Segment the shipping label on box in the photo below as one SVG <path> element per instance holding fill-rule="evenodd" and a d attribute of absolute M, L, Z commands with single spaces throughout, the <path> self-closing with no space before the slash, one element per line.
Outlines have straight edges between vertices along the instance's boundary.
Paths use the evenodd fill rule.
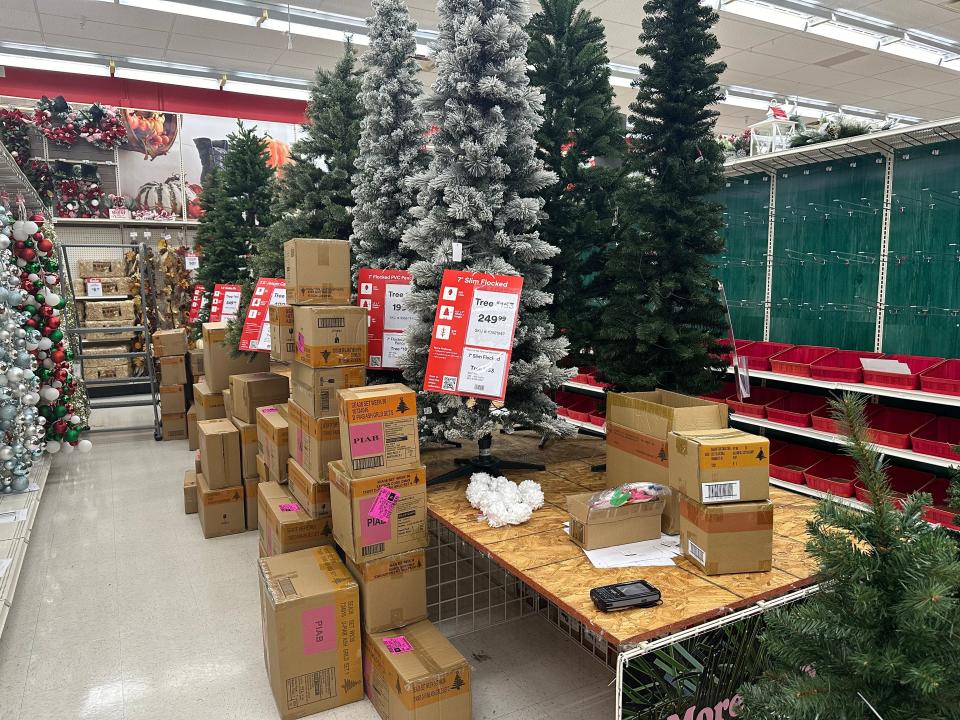
<path fill-rule="evenodd" d="M 257 423 L 257 408 L 264 406 L 285 402 L 290 395 L 289 384 L 289 379 L 285 376 L 270 372 L 253 373 L 234 375 L 230 377 L 230 387 L 233 403 L 233 415 L 246 423 Z"/>
<path fill-rule="evenodd" d="M 270 358 L 269 354 L 256 352 L 235 354 L 233 349 L 225 340 L 227 322 L 203 323 L 203 362 L 206 381 L 212 391 L 221 392 L 229 387 L 229 379 L 231 375 L 269 371 Z"/>
<path fill-rule="evenodd" d="M 334 522 L 333 533 L 342 550 L 355 562 L 363 562 L 419 548 L 426 547 L 426 468 L 422 467 L 359 479 L 352 478 L 343 460 L 328 464 L 331 498 Z"/>
<path fill-rule="evenodd" d="M 257 473 L 256 466 L 256 457 L 258 453 L 258 429 L 256 424 L 252 423 L 247 423 L 235 417 L 230 417 L 231 421 L 240 433 L 241 471 L 243 478 L 255 477 Z"/>
<path fill-rule="evenodd" d="M 320 480 L 311 476 L 293 459 L 289 458 L 287 462 L 288 466 L 287 477 L 289 490 L 308 514 L 315 518 L 332 513 L 329 481 L 325 479 Z"/>
<path fill-rule="evenodd" d="M 338 414 L 337 395 L 338 390 L 364 386 L 366 381 L 366 369 L 362 366 L 350 366 L 330 368 L 312 368 L 301 363 L 294 363 L 291 367 L 290 386 L 292 399 L 302 408 L 315 417 L 325 417 Z"/>
<path fill-rule="evenodd" d="M 333 543 L 331 515 L 327 514 L 316 518 L 310 516 L 286 487 L 273 482 L 259 483 L 258 490 L 259 524 L 260 540 L 269 555 L 285 553 L 326 544 Z"/>
<path fill-rule="evenodd" d="M 240 433 L 229 419 L 198 421 L 202 471 L 211 490 L 241 485 L 242 477 L 240 450 Z"/>
<path fill-rule="evenodd" d="M 426 598 L 426 567 L 425 550 L 421 548 L 372 561 L 356 564 L 347 559 L 346 564 L 359 584 L 364 629 L 369 632 L 379 632 L 402 627 L 427 618 Z"/>
<path fill-rule="evenodd" d="M 186 385 L 188 380 L 187 375 L 186 358 L 183 354 L 176 356 L 167 356 L 158 358 L 161 382 L 168 385 Z"/>
<path fill-rule="evenodd" d="M 331 307 L 294 307 L 294 322 L 296 341 L 296 361 L 314 368 L 325 368 L 367 364 L 367 312 L 365 308 L 350 306 Z"/>
<path fill-rule="evenodd" d="M 341 240 L 313 239 L 294 238 L 284 243 L 284 258 L 287 302 L 291 305 L 344 305 L 350 302 L 351 287 L 350 252 L 349 242 Z"/>
<path fill-rule="evenodd" d="M 183 385 L 159 385 L 159 395 L 161 412 L 165 414 L 180 413 L 186 413 L 185 389 Z"/>
<path fill-rule="evenodd" d="M 669 476 L 669 485 L 685 496 L 705 504 L 765 500 L 769 497 L 769 442 L 767 438 L 733 429 L 702 432 L 675 432 L 670 435 L 671 462 Z"/>
<path fill-rule="evenodd" d="M 352 476 L 356 478 L 373 476 L 378 474 L 416 468 L 420 465 L 419 444 L 416 410 L 416 393 L 406 386 L 401 384 L 387 384 L 339 390 L 340 439 L 343 457 Z"/>
<path fill-rule="evenodd" d="M 324 477 L 328 462 L 341 459 L 340 424 L 338 417 L 314 418 L 305 411 L 292 399 L 287 405 L 288 411 L 288 442 L 289 456 L 302 466 L 308 474 L 318 478 Z"/>
<path fill-rule="evenodd" d="M 243 532 L 245 528 L 244 491 L 242 484 L 230 487 L 215 489 L 210 488 L 203 473 L 199 473 L 197 477 L 198 497 L 198 512 L 202 531 L 205 538 L 210 538 Z"/>
<path fill-rule="evenodd" d="M 289 424 L 284 414 L 279 411 L 277 404 L 257 408 L 257 422 L 258 450 L 271 479 L 282 481 L 287 479 L 287 461 L 289 457 Z"/>
<path fill-rule="evenodd" d="M 681 497 L 681 550 L 707 575 L 770 571 L 772 565 L 773 505 L 769 500 L 760 501 L 704 505 L 686 497 Z"/>

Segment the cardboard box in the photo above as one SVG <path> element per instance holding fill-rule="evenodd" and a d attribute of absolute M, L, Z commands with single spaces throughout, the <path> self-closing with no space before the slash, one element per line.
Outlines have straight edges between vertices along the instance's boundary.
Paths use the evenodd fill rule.
<path fill-rule="evenodd" d="M 245 499 L 245 526 L 248 531 L 258 530 L 258 488 L 261 481 L 258 475 L 253 477 L 244 478 L 243 483 Z"/>
<path fill-rule="evenodd" d="M 165 384 L 173 385 L 174 384 L 184 385 L 188 383 L 188 379 L 186 363 L 186 357 L 182 355 L 170 356 L 160 357 L 158 361 L 160 372 L 160 380 Z"/>
<path fill-rule="evenodd" d="M 232 418 L 234 415 L 234 407 L 232 399 L 232 393 L 230 389 L 227 389 L 222 391 L 224 402 L 224 406 L 227 418 Z"/>
<path fill-rule="evenodd" d="M 269 555 L 285 553 L 333 543 L 331 516 L 329 513 L 315 518 L 306 513 L 286 487 L 273 482 L 259 483 L 258 494 L 259 529 L 261 543 Z"/>
<path fill-rule="evenodd" d="M 295 361 L 314 368 L 325 368 L 367 364 L 367 309 L 354 306 L 316 307 L 294 307 L 294 324 L 296 339 L 296 352 Z"/>
<path fill-rule="evenodd" d="M 246 423 L 235 417 L 230 417 L 231 421 L 240 433 L 241 472 L 242 478 L 250 478 L 257 476 L 256 457 L 258 453 L 258 439 L 257 426 L 252 423 Z"/>
<path fill-rule="evenodd" d="M 331 546 L 320 547 L 259 559 L 260 589 L 264 654 L 267 672 L 280 715 L 283 720 L 302 717 L 361 700 L 363 695 L 362 645 L 359 606 L 359 593 L 356 583 Z"/>
<path fill-rule="evenodd" d="M 89 320 L 97 321 L 116 320 L 128 321 L 129 324 L 134 324 L 134 304 L 132 300 L 92 300 L 90 301 L 84 301 L 84 317 Z"/>
<path fill-rule="evenodd" d="M 364 562 L 427 546 L 426 518 L 426 470 L 424 466 L 360 479 L 351 478 L 344 460 L 328 464 L 333 519 L 333 535 L 343 552 L 355 562 Z M 400 495 L 386 519 L 380 520 L 369 515 L 382 488 L 385 494 L 392 492 Z"/>
<path fill-rule="evenodd" d="M 769 498 L 769 439 L 736 429 L 728 429 L 703 432 L 674 432 L 669 435 L 671 461 L 669 471 L 669 486 L 691 499 L 704 504 L 765 500 Z"/>
<path fill-rule="evenodd" d="M 772 566 L 773 506 L 770 500 L 709 505 L 703 505 L 685 497 L 681 497 L 681 549 L 706 575 L 770 571 Z"/>
<path fill-rule="evenodd" d="M 193 456 L 195 461 L 194 466 L 195 472 L 200 473 L 202 472 L 201 454 L 198 448 Z"/>
<path fill-rule="evenodd" d="M 128 296 L 132 294 L 133 283 L 131 278 L 125 277 L 119 277 L 81 278 L 79 277 L 74 279 L 74 291 L 76 296 L 86 296 L 90 295 L 89 282 L 99 283 L 100 289 L 101 296 Z"/>
<path fill-rule="evenodd" d="M 361 602 L 363 627 L 368 632 L 380 632 L 405 626 L 427 618 L 426 597 L 426 565 L 425 552 L 422 548 L 376 560 L 356 564 L 347 559 L 346 564 L 359 585 Z"/>
<path fill-rule="evenodd" d="M 178 356 L 182 356 L 186 354 L 187 350 L 187 332 L 185 328 L 178 328 L 166 330 L 158 330 L 151 335 L 154 357 Z"/>
<path fill-rule="evenodd" d="M 186 440 L 188 436 L 186 414 L 184 411 L 179 413 L 161 413 L 162 436 L 163 440 Z"/>
<path fill-rule="evenodd" d="M 184 385 L 159 385 L 159 391 L 161 413 L 185 413 L 187 409 L 184 389 Z"/>
<path fill-rule="evenodd" d="M 271 478 L 281 482 L 287 480 L 287 460 L 289 456 L 289 428 L 287 420 L 277 405 L 269 405 L 257 409 L 257 423 L 258 451 Z"/>
<path fill-rule="evenodd" d="M 341 459 L 340 424 L 338 417 L 314 418 L 292 401 L 287 403 L 288 421 L 288 442 L 289 456 L 293 458 L 313 477 L 324 477 L 328 462 Z"/>
<path fill-rule="evenodd" d="M 85 380 L 108 379 L 119 379 L 130 377 L 131 373 L 131 364 L 129 360 L 111 359 L 102 359 L 98 360 L 84 361 L 84 369 L 83 376 Z M 97 363 L 92 366 L 91 363 Z"/>
<path fill-rule="evenodd" d="M 398 631 L 364 634 L 365 683 L 367 695 L 383 720 L 472 720 L 471 670 L 467 661 L 442 633 L 429 621 L 422 621 Z"/>
<path fill-rule="evenodd" d="M 353 477 L 359 478 L 416 468 L 420 465 L 416 402 L 416 393 L 403 384 L 384 384 L 338 391 L 338 402 L 342 456 Z"/>
<path fill-rule="evenodd" d="M 198 499 L 198 512 L 201 526 L 205 539 L 238 533 L 245 531 L 244 508 L 244 487 L 240 485 L 217 489 L 210 488 L 203 473 L 199 473 L 197 477 Z"/>
<path fill-rule="evenodd" d="M 272 481 L 270 477 L 262 456 L 258 454 L 257 457 L 257 463 L 258 477 L 260 482 L 267 482 Z"/>
<path fill-rule="evenodd" d="M 184 477 L 183 485 L 184 501 L 184 510 L 185 514 L 194 514 L 198 512 L 197 473 L 193 470 L 186 470 Z"/>
<path fill-rule="evenodd" d="M 240 450 L 240 433 L 231 421 L 226 419 L 198 421 L 202 471 L 210 488 L 215 490 L 240 485 L 242 478 Z"/>
<path fill-rule="evenodd" d="M 274 404 L 286 402 L 290 394 L 288 378 L 271 372 L 260 372 L 245 374 L 233 375 L 230 379 L 230 387 L 233 403 L 233 415 L 246 423 L 257 423 L 257 408 Z"/>
<path fill-rule="evenodd" d="M 125 261 L 122 259 L 101 259 L 99 260 L 79 260 L 77 264 L 77 275 L 82 278 L 101 278 L 124 277 L 128 274 L 125 271 Z"/>
<path fill-rule="evenodd" d="M 288 362 L 294 362 L 296 351 L 295 335 L 293 321 L 293 309 L 291 305 L 282 304 L 269 306 L 269 323 L 271 342 L 271 348 L 270 355 L 273 360 Z"/>
<path fill-rule="evenodd" d="M 188 436 L 188 447 L 191 451 L 199 449 L 199 436 L 197 411 L 195 405 L 191 405 L 186 415 Z"/>
<path fill-rule="evenodd" d="M 270 354 L 261 352 L 239 353 L 234 357 L 235 349 L 230 347 L 225 341 L 225 335 L 228 323 L 224 322 L 204 323 L 202 328 L 203 342 L 203 362 L 206 382 L 213 391 L 221 392 L 229 387 L 229 376 L 237 374 L 263 372 L 269 370 Z"/>
<path fill-rule="evenodd" d="M 210 389 L 205 380 L 201 380 L 193 385 L 194 397 L 198 420 L 202 421 L 226 418 L 227 416 L 222 392 L 215 392 Z"/>
<path fill-rule="evenodd" d="M 189 352 L 189 360 L 191 373 L 194 378 L 198 378 L 204 374 L 203 355 L 202 349 L 191 349 Z"/>
<path fill-rule="evenodd" d="M 352 286 L 351 279 L 350 247 L 348 241 L 336 240 L 295 238 L 284 242 L 284 256 L 286 291 L 286 302 L 290 305 L 345 305 L 349 303 Z"/>
<path fill-rule="evenodd" d="M 333 368 L 313 368 L 295 361 L 291 367 L 290 386 L 290 397 L 302 408 L 315 417 L 326 417 L 337 413 L 337 391 L 350 388 L 364 386 L 366 381 L 366 368 L 362 366 L 349 366 Z"/>
<path fill-rule="evenodd" d="M 628 482 L 644 481 L 668 485 L 669 475 L 668 434 L 673 431 L 722 429 L 727 427 L 728 409 L 725 405 L 662 390 L 648 392 L 607 393 L 607 470 L 606 475 L 607 487 L 615 487 Z M 679 497 L 673 493 L 667 500 L 662 519 L 662 532 L 676 535 L 679 531 Z"/>
<path fill-rule="evenodd" d="M 590 550 L 661 538 L 661 515 L 666 502 L 662 498 L 643 503 L 629 504 L 613 508 L 591 508 L 590 503 L 595 494 L 589 492 L 567 496 L 567 509 L 570 515 L 570 537 L 573 542 L 586 550 Z"/>
<path fill-rule="evenodd" d="M 326 479 L 320 480 L 310 475 L 293 459 L 289 457 L 287 476 L 288 483 L 287 487 L 307 514 L 315 518 L 330 514 L 332 510 L 329 483 Z"/>

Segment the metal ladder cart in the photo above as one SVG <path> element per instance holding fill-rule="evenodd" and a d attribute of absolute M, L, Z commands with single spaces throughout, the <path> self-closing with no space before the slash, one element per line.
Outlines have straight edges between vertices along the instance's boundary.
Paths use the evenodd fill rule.
<path fill-rule="evenodd" d="M 153 425 L 124 425 L 104 427 L 92 427 L 90 432 L 110 432 L 153 429 L 155 440 L 162 440 L 161 421 L 159 411 L 159 390 L 153 354 L 151 334 L 146 318 L 146 308 L 156 306 L 155 289 L 148 294 L 147 287 L 147 246 L 141 242 L 136 244 L 59 244 L 64 292 L 75 293 L 71 267 L 68 257 L 69 250 L 107 249 L 128 252 L 135 249 L 141 279 L 139 291 L 143 324 L 118 327 L 101 327 L 97 328 L 71 327 L 67 331 L 74 335 L 77 342 L 71 344 L 77 349 L 75 360 L 79 362 L 81 375 L 84 376 L 84 347 L 81 341 L 85 335 L 93 333 L 120 334 L 135 332 L 143 335 L 143 351 L 108 354 L 99 353 L 86 355 L 86 359 L 123 359 L 144 358 L 147 374 L 139 377 L 93 379 L 85 380 L 87 388 L 110 386 L 128 388 L 141 385 L 146 387 L 145 398 L 118 399 L 118 396 L 90 399 L 89 404 L 91 411 L 98 409 L 152 406 Z M 86 296 L 74 296 L 74 300 L 84 300 Z M 107 296 L 96 299 L 111 299 Z"/>

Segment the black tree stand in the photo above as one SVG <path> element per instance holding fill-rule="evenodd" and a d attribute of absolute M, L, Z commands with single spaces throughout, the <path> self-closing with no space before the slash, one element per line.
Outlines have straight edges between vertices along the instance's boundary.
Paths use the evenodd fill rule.
<path fill-rule="evenodd" d="M 546 469 L 544 464 L 530 463 L 501 459 L 493 455 L 491 450 L 492 442 L 492 435 L 488 434 L 478 440 L 479 451 L 477 457 L 471 458 L 454 458 L 457 468 L 429 480 L 426 485 L 430 486 L 470 476 L 474 473 L 483 472 L 496 476 L 502 474 L 502 470 L 525 470 L 542 471 Z"/>

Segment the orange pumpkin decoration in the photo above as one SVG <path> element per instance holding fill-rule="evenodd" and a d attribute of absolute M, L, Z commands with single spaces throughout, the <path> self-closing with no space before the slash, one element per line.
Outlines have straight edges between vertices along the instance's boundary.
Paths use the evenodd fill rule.
<path fill-rule="evenodd" d="M 269 155 L 267 162 L 268 166 L 274 168 L 277 172 L 277 176 L 282 176 L 282 166 L 289 160 L 290 148 L 289 144 L 280 140 L 267 137 L 267 148 Z"/>

